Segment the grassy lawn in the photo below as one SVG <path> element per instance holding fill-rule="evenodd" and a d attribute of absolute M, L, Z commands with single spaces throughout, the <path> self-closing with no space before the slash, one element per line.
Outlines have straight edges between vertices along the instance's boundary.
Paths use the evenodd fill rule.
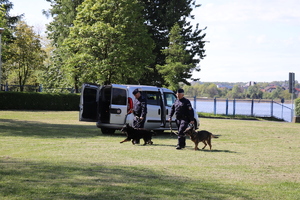
<path fill-rule="evenodd" d="M 176 150 L 175 146 L 177 142 L 176 137 L 167 133 L 153 137 L 154 146 L 133 145 L 129 143 L 118 143 L 126 137 L 119 132 L 113 135 L 102 135 L 100 130 L 92 123 L 78 122 L 78 112 L 8 111 L 0 111 L 0 199 L 8 200 L 19 199 L 144 199 L 234 199 L 300 199 L 300 124 L 277 122 L 201 118 L 201 129 L 206 129 L 220 137 L 212 140 L 213 151 L 206 150 L 194 151 L 192 142 L 187 139 L 187 147 L 183 150 Z"/>

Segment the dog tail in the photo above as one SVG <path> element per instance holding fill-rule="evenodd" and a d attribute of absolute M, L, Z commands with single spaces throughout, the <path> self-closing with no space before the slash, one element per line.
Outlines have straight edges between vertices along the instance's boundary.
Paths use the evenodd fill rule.
<path fill-rule="evenodd" d="M 219 138 L 219 137 L 212 134 L 211 133 L 212 138 Z"/>

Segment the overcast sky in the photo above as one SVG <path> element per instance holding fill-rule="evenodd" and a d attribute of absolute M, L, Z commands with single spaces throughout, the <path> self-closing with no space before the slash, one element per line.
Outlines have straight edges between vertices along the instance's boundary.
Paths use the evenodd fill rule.
<path fill-rule="evenodd" d="M 195 18 L 194 23 L 199 23 L 201 28 L 207 27 L 205 40 L 210 42 L 205 47 L 207 56 L 200 62 L 201 71 L 193 74 L 195 78 L 200 78 L 200 81 L 207 82 L 213 81 L 224 82 L 244 82 L 253 81 L 262 82 L 281 81 L 288 80 L 288 76 L 289 72 L 294 72 L 296 80 L 300 81 L 300 0 L 294 0 L 197 0 L 197 3 L 203 5 L 194 11 Z M 18 14 L 24 13 L 26 22 L 40 32 L 45 30 L 45 25 L 51 20 L 42 15 L 42 9 L 46 10 L 50 8 L 50 4 L 43 0 L 10 0 L 14 4 L 14 8 L 11 13 Z"/>

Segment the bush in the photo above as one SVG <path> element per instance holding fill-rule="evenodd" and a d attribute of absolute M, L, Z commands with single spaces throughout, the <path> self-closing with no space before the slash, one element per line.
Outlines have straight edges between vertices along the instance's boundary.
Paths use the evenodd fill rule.
<path fill-rule="evenodd" d="M 295 101 L 295 112 L 296 116 L 300 116 L 300 98 L 297 98 Z"/>
<path fill-rule="evenodd" d="M 9 110 L 13 109 L 20 110 L 47 110 L 68 111 L 72 111 L 79 110 L 79 105 L 80 95 L 76 94 L 64 94 L 42 93 L 33 93 L 13 92 L 0 92 L 0 110 Z"/>

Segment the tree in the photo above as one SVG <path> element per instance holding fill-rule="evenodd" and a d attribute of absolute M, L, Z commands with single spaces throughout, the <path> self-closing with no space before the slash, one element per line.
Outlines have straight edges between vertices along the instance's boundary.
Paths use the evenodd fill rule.
<path fill-rule="evenodd" d="M 216 84 L 212 83 L 206 88 L 206 92 L 209 96 L 210 97 L 212 98 L 217 96 L 219 93 L 218 89 Z"/>
<path fill-rule="evenodd" d="M 78 81 L 78 77 L 73 76 L 73 80 L 69 80 L 67 76 L 68 72 L 64 70 L 64 58 L 62 57 L 63 51 L 63 44 L 64 40 L 68 37 L 70 32 L 70 28 L 74 26 L 74 21 L 76 17 L 77 13 L 77 7 L 82 4 L 83 0 L 45 0 L 51 3 L 51 10 L 44 10 L 43 13 L 47 16 L 53 16 L 53 21 L 47 26 L 47 30 L 48 38 L 52 44 L 55 48 L 51 53 L 51 60 L 46 65 L 45 70 L 48 75 L 43 77 L 44 84 L 46 87 L 57 88 L 68 88 L 74 86 L 76 91 L 79 92 Z"/>
<path fill-rule="evenodd" d="M 132 83 L 134 81 L 145 84 L 162 86 L 165 85 L 165 81 L 162 76 L 158 72 L 156 65 L 163 65 L 166 63 L 165 56 L 161 50 L 168 47 L 168 37 L 170 29 L 177 21 L 183 29 L 182 34 L 185 46 L 187 47 L 189 54 L 189 64 L 193 64 L 195 70 L 200 70 L 198 65 L 201 59 L 205 58 L 204 41 L 205 34 L 202 34 L 202 30 L 198 28 L 198 24 L 195 28 L 187 20 L 189 18 L 193 19 L 191 12 L 193 8 L 200 7 L 195 4 L 195 0 L 157 0 L 153 1 L 145 0 L 138 0 L 139 4 L 143 5 L 144 9 L 140 11 L 143 15 L 143 22 L 146 24 L 148 32 L 155 43 L 155 49 L 151 52 L 154 57 L 154 61 L 150 63 L 144 71 L 143 76 L 139 77 L 139 80 L 128 79 L 128 83 Z M 61 46 L 65 39 L 69 36 L 70 30 L 69 28 L 74 26 L 74 20 L 78 12 L 77 7 L 82 4 L 83 0 L 46 0 L 52 4 L 51 10 L 45 13 L 51 14 L 54 19 L 47 28 L 50 40 L 52 39 L 57 48 L 54 52 L 54 64 L 53 68 L 65 65 L 64 63 L 60 63 L 66 58 L 60 58 L 60 54 L 62 54 Z M 73 81 L 77 86 L 80 77 L 76 77 L 81 73 L 74 73 L 80 69 L 78 68 L 68 72 L 73 74 Z M 105 4 L 103 0 L 97 4 Z M 86 12 L 95 12 L 90 10 L 86 9 Z M 115 11 L 112 8 L 111 14 Z M 107 15 L 107 17 L 113 16 L 114 15 Z"/>
<path fill-rule="evenodd" d="M 143 76 L 147 66 L 153 61 L 152 51 L 154 44 L 148 33 L 141 13 L 143 8 L 137 0 L 86 0 L 78 8 L 78 13 L 74 22 L 74 27 L 70 28 L 70 33 L 64 42 L 64 49 L 65 63 L 68 71 L 74 76 L 79 77 L 79 83 L 90 81 L 103 84 L 118 83 L 138 83 L 139 77 Z"/>
<path fill-rule="evenodd" d="M 43 88 L 45 88 L 45 91 L 50 92 L 63 92 L 62 88 L 71 88 L 71 84 L 66 79 L 65 73 L 64 73 L 63 69 L 59 63 L 62 63 L 60 54 L 58 52 L 60 51 L 53 46 L 51 41 L 46 39 L 47 38 L 43 38 L 43 49 L 46 53 L 46 59 L 44 63 L 44 65 L 43 72 L 45 73 L 40 74 L 39 79 L 42 84 L 43 82 Z"/>
<path fill-rule="evenodd" d="M 285 97 L 284 92 L 285 91 L 284 88 L 280 87 L 282 86 L 277 86 L 275 90 L 272 91 L 271 96 L 272 99 L 279 99 L 277 98 L 281 99 Z"/>
<path fill-rule="evenodd" d="M 17 82 L 20 86 L 22 92 L 24 90 L 24 86 L 27 82 L 33 76 L 35 72 L 43 66 L 43 62 L 45 58 L 45 52 L 41 49 L 40 36 L 35 34 L 32 28 L 22 21 L 17 24 L 14 34 L 15 38 L 13 43 L 9 44 L 9 48 L 7 53 L 8 55 L 8 59 L 6 63 L 6 73 L 10 72 L 9 73 L 8 78 L 13 81 Z"/>
<path fill-rule="evenodd" d="M 185 47 L 183 38 L 180 34 L 181 30 L 182 30 L 177 23 L 176 23 L 172 29 L 171 28 L 169 39 L 169 48 L 162 50 L 164 55 L 166 55 L 166 64 L 164 65 L 157 65 L 158 72 L 162 75 L 165 81 L 167 86 L 164 87 L 170 86 L 168 88 L 174 91 L 179 88 L 179 82 L 182 82 L 188 85 L 190 85 L 190 84 L 186 79 L 190 78 L 192 76 L 191 71 L 191 69 L 195 67 L 194 66 L 193 64 L 189 64 L 188 65 L 190 56 Z"/>
<path fill-rule="evenodd" d="M 260 89 L 259 85 L 255 84 L 256 85 L 250 86 L 248 87 L 247 92 L 247 96 L 252 99 L 257 99 L 262 98 L 262 94 L 263 94 L 261 90 Z"/>
<path fill-rule="evenodd" d="M 199 63 L 201 59 L 205 58 L 205 51 L 204 49 L 205 43 L 204 39 L 205 35 L 201 32 L 205 29 L 200 29 L 198 24 L 194 28 L 188 20 L 189 19 L 194 19 L 194 17 L 191 13 L 193 9 L 198 7 L 201 5 L 196 5 L 196 0 L 157 0 L 153 1 L 145 0 L 139 0 L 145 4 L 144 18 L 148 27 L 149 32 L 151 36 L 155 43 L 155 48 L 152 53 L 155 55 L 155 62 L 150 65 L 151 70 L 142 78 L 141 82 L 145 83 L 145 84 L 161 86 L 167 84 L 162 76 L 159 72 L 156 67 L 160 65 L 162 66 L 166 64 L 166 55 L 161 51 L 169 46 L 169 39 L 168 37 L 171 29 L 177 22 L 182 29 L 181 34 L 185 45 L 189 54 L 189 61 L 185 64 L 192 64 L 194 70 L 199 71 L 200 69 Z"/>
<path fill-rule="evenodd" d="M 13 16 L 12 17 L 9 13 L 12 8 L 13 8 L 13 4 L 8 0 L 0 0 L 0 27 L 3 28 L 4 28 L 4 32 L 1 35 L 1 40 L 2 44 L 1 49 L 2 49 L 1 56 L 1 60 L 4 64 L 7 58 L 7 48 L 6 44 L 14 42 L 13 41 L 12 28 L 14 28 L 17 21 L 20 20 L 23 15 Z M 0 85 L 5 82 L 7 78 L 6 74 L 2 73 L 3 71 L 4 73 L 4 65 L 3 68 L 0 69 Z M 1 87 L 0 89 L 1 91 Z"/>
<path fill-rule="evenodd" d="M 232 90 L 228 92 L 227 97 L 232 98 L 241 98 L 242 96 L 242 90 L 240 86 L 236 84 L 236 85 L 233 86 Z"/>
<path fill-rule="evenodd" d="M 77 7 L 82 4 L 83 0 L 46 0 L 46 1 L 51 3 L 51 9 L 47 11 L 43 11 L 43 12 L 46 16 L 50 16 L 50 15 L 54 18 L 53 20 L 47 27 L 48 38 L 52 39 L 53 44 L 55 47 L 59 47 L 63 44 L 64 40 L 64 39 L 68 37 L 70 32 L 70 27 L 74 27 L 74 21 L 76 17 L 77 13 Z"/>

